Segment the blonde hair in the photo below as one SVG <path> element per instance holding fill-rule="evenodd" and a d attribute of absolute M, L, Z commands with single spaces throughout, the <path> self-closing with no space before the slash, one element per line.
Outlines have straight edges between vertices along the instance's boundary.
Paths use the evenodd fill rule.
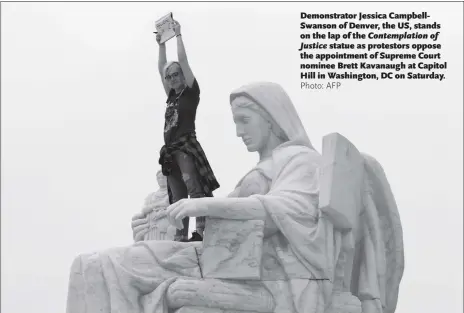
<path fill-rule="evenodd" d="M 170 67 L 176 64 L 179 68 L 182 73 L 182 69 L 179 62 L 175 61 L 171 61 L 169 62 L 168 62 L 164 65 L 163 70 L 163 79 L 165 79 L 166 75 L 167 72 Z"/>

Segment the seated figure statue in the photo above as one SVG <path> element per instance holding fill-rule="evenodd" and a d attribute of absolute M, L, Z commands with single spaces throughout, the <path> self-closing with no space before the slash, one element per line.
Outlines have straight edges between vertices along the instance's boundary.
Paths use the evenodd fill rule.
<path fill-rule="evenodd" d="M 141 241 L 127 247 L 120 247 L 78 256 L 74 261 L 71 269 L 67 308 L 67 313 L 170 313 L 236 313 L 240 312 L 285 313 L 346 313 L 394 313 L 396 306 L 399 284 L 403 273 L 402 232 L 396 205 L 381 167 L 374 159 L 361 154 L 341 136 L 329 136 L 325 142 L 322 156 L 314 149 L 290 99 L 281 86 L 273 83 L 254 83 L 242 87 L 232 92 L 230 99 L 237 134 L 250 152 L 259 152 L 259 162 L 241 179 L 232 193 L 225 198 L 184 199 L 166 208 L 166 216 L 170 223 L 179 228 L 184 217 L 207 216 L 205 242 Z M 215 232 L 209 228 L 214 221 L 250 225 L 263 232 L 248 250 L 262 254 L 258 259 L 243 258 L 251 269 L 249 277 L 225 277 L 210 275 L 204 270 L 212 260 L 202 257 L 208 247 L 208 236 L 221 236 L 221 231 Z M 224 234 L 227 248 L 233 251 L 245 240 Z M 351 160 L 363 160 L 350 168 Z M 340 164 L 348 165 L 348 171 L 339 168 Z"/>
<path fill-rule="evenodd" d="M 135 215 L 132 219 L 133 238 L 135 242 L 146 240 L 174 240 L 176 229 L 174 226 L 170 225 L 166 217 L 166 209 L 169 205 L 167 182 L 166 178 L 160 170 L 156 175 L 158 184 L 160 188 L 156 191 L 148 195 L 145 200 L 144 206 L 141 212 Z"/>

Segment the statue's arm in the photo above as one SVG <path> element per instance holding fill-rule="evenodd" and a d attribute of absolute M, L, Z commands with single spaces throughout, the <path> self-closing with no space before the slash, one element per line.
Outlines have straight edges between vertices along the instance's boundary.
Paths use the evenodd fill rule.
<path fill-rule="evenodd" d="M 260 220 L 264 221 L 264 236 L 267 237 L 272 235 L 279 231 L 278 227 L 276 225 L 265 209 L 260 200 L 252 196 L 248 197 L 242 198 L 212 198 L 206 209 L 207 211 L 206 216 L 217 218 L 235 220 Z"/>
<path fill-rule="evenodd" d="M 173 225 L 177 227 L 182 227 L 181 221 L 185 217 L 208 216 L 206 217 L 236 220 L 264 220 L 266 227 L 275 224 L 274 220 L 280 217 L 297 218 L 307 218 L 317 217 L 317 211 L 313 206 L 311 201 L 313 193 L 311 181 L 314 175 L 314 168 L 308 164 L 308 153 L 298 153 L 292 156 L 286 157 L 283 163 L 280 167 L 279 176 L 268 193 L 264 195 L 252 195 L 247 197 L 212 198 L 208 197 L 195 199 L 183 199 L 173 204 L 168 207 L 168 217 Z"/>
<path fill-rule="evenodd" d="M 207 204 L 206 211 L 207 209 L 207 216 L 215 218 L 231 219 L 236 220 L 266 220 L 267 214 L 260 200 L 254 197 L 250 196 L 251 197 L 239 198 L 214 198 L 208 199 Z"/>
<path fill-rule="evenodd" d="M 247 198 L 253 195 L 257 194 L 262 195 L 266 194 L 269 190 L 269 181 L 262 175 L 256 172 L 253 172 L 247 175 L 252 176 L 251 179 L 245 182 L 238 187 L 231 193 L 228 196 L 228 198 L 235 199 L 240 195 L 240 199 Z M 271 218 L 266 213 L 264 233 L 265 238 L 272 235 L 278 231 L 277 227 Z M 254 201 L 250 202 L 253 206 Z M 238 215 L 242 215 L 239 212 Z M 215 214 L 220 214 L 219 212 Z"/>

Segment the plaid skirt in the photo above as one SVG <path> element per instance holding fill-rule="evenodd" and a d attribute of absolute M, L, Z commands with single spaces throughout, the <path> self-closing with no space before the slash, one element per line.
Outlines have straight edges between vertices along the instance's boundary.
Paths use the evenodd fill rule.
<path fill-rule="evenodd" d="M 162 167 L 162 172 L 164 176 L 169 176 L 172 170 L 173 160 L 172 154 L 177 151 L 181 151 L 191 156 L 194 160 L 195 166 L 200 176 L 201 185 L 206 196 L 209 197 L 213 196 L 212 192 L 221 186 L 218 182 L 208 161 L 203 149 L 197 139 L 195 133 L 190 133 L 180 137 L 179 139 L 169 145 L 165 145 L 161 148 L 159 162 Z M 170 203 L 172 203 L 171 198 L 171 192 L 168 185 L 168 191 Z"/>

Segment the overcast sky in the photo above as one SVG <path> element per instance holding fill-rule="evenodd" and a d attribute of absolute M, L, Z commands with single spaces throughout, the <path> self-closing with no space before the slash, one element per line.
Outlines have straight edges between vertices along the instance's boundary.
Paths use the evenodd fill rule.
<path fill-rule="evenodd" d="M 377 158 L 384 168 L 396 198 L 403 225 L 406 265 L 396 313 L 462 312 L 462 182 L 463 34 L 463 3 L 290 3 L 190 3 L 1 3 L 1 149 L 1 239 L 2 313 L 56 313 L 65 311 L 69 270 L 73 259 L 77 254 L 132 243 L 130 218 L 140 210 L 146 196 L 157 189 L 155 173 L 158 169 L 158 153 L 161 146 L 165 97 L 157 69 L 158 47 L 153 33 L 155 19 L 171 11 L 180 23 L 190 63 L 201 89 L 201 100 L 197 116 L 197 134 L 221 185 L 215 195 L 223 196 L 230 192 L 238 181 L 257 161 L 257 155 L 249 153 L 235 133 L 229 105 L 229 93 L 235 88 L 252 81 L 265 80 L 280 83 L 292 98 L 313 144 L 320 151 L 324 135 L 334 132 L 342 133 L 361 150 Z M 441 52 L 448 65 L 445 81 L 345 81 L 339 90 L 301 90 L 299 77 L 300 11 L 311 13 L 326 12 L 428 12 L 432 20 L 442 24 L 439 41 L 443 46 Z M 175 59 L 175 40 L 167 42 L 168 59 Z"/>

